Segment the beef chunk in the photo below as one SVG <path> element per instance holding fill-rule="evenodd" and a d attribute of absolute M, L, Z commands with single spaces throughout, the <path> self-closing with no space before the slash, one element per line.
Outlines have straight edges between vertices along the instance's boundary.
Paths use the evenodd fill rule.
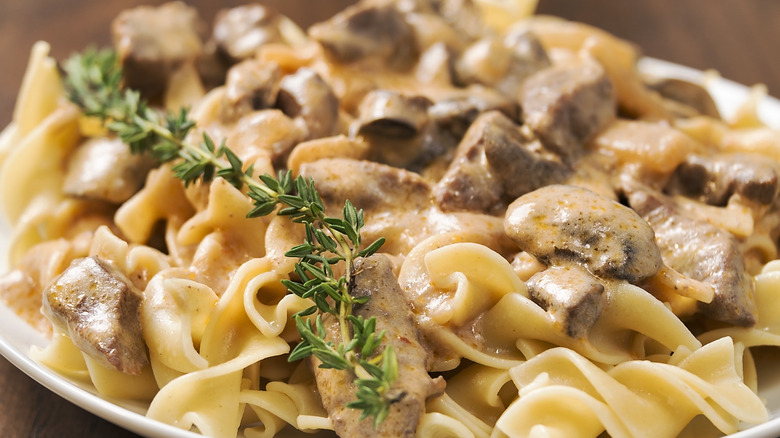
<path fill-rule="evenodd" d="M 358 3 L 342 11 L 327 21 L 316 24 L 309 29 L 309 35 L 322 46 L 327 56 L 340 63 L 347 64 L 364 61 L 394 68 L 408 68 L 417 60 L 418 49 L 412 27 L 406 22 L 403 15 L 393 4 L 375 5 L 368 3 Z"/>
<path fill-rule="evenodd" d="M 105 366 L 127 374 L 138 375 L 148 363 L 145 345 L 142 337 L 139 310 L 143 294 L 120 272 L 106 261 L 96 257 L 89 257 L 74 261 L 58 279 L 44 291 L 43 310 L 54 324 L 67 332 L 74 344 L 81 350 Z"/>
<path fill-rule="evenodd" d="M 445 210 L 459 210 L 482 211 L 500 210 L 518 196 L 549 184 L 560 182 L 569 174 L 569 169 L 558 156 L 542 147 L 539 142 L 523 133 L 521 129 L 501 112 L 492 111 L 480 115 L 470 127 L 458 146 L 455 157 L 445 175 L 437 184 L 434 190 L 437 202 Z"/>
<path fill-rule="evenodd" d="M 63 188 L 65 195 L 105 201 L 116 204 L 124 202 L 137 192 L 142 186 L 148 173 L 156 164 L 155 160 L 146 155 L 132 154 L 129 147 L 118 138 L 93 138 L 78 146 L 69 160 Z"/>
<path fill-rule="evenodd" d="M 507 235 L 517 243 L 519 247 L 547 265 L 561 266 L 574 262 L 580 264 L 599 277 L 621 279 L 635 284 L 656 274 L 662 266 L 661 254 L 655 242 L 653 230 L 642 218 L 629 208 L 617 202 L 583 188 L 563 185 L 551 185 L 522 196 L 511 204 L 506 213 L 504 225 Z"/>
<path fill-rule="evenodd" d="M 691 155 L 677 167 L 667 187 L 668 192 L 694 198 L 711 205 L 724 206 L 732 195 L 737 194 L 751 201 L 766 205 L 772 204 L 778 195 L 778 173 L 774 165 L 770 164 L 765 158 L 747 154 L 733 153 L 708 156 Z"/>
<path fill-rule="evenodd" d="M 580 338 L 586 336 L 589 330 L 598 319 L 604 307 L 604 285 L 584 268 L 575 264 L 571 264 L 564 266 L 554 266 L 536 274 L 529 279 L 528 284 L 530 298 L 551 314 L 560 322 L 568 336 L 575 338 Z"/>
<path fill-rule="evenodd" d="M 318 138 L 331 135 L 338 120 L 339 106 L 339 101 L 328 83 L 323 80 L 315 71 L 307 68 L 301 68 L 296 73 L 285 76 L 281 81 L 277 100 L 277 107 L 290 117 L 299 120 L 307 132 L 306 139 Z"/>
<path fill-rule="evenodd" d="M 228 72 L 220 115 L 225 120 L 233 120 L 254 110 L 270 108 L 275 105 L 280 85 L 281 73 L 279 67 L 274 63 L 263 62 L 252 60 L 247 60 L 233 66 Z"/>
<path fill-rule="evenodd" d="M 742 326 L 752 326 L 756 321 L 756 305 L 752 280 L 745 270 L 744 261 L 736 240 L 733 235 L 705 221 L 687 217 L 682 214 L 671 199 L 665 197 L 659 193 L 639 190 L 633 190 L 628 193 L 629 204 L 653 227 L 657 244 L 660 249 L 665 264 L 684 275 L 712 286 L 714 290 L 714 297 L 711 303 L 700 303 L 700 308 L 703 313 L 716 320 Z"/>
<path fill-rule="evenodd" d="M 181 2 L 171 2 L 158 7 L 142 6 L 126 10 L 119 14 L 112 24 L 112 36 L 124 73 L 125 84 L 130 88 L 138 90 L 146 96 L 153 97 L 158 95 L 165 89 L 169 76 L 185 62 L 195 62 L 202 52 L 203 48 L 200 36 L 202 26 L 196 10 Z"/>
<path fill-rule="evenodd" d="M 258 4 L 249 4 L 229 9 L 221 10 L 216 17 L 213 32 L 213 38 L 216 43 L 219 53 L 230 63 L 234 63 L 254 57 L 260 47 L 264 44 L 283 41 L 279 26 L 282 16 L 272 8 Z"/>
<path fill-rule="evenodd" d="M 426 398 L 443 394 L 445 382 L 441 376 L 433 380 L 427 373 L 428 353 L 420 344 L 417 328 L 413 321 L 412 313 L 392 269 L 392 263 L 386 256 L 374 255 L 356 262 L 354 279 L 350 287 L 350 294 L 356 298 L 371 297 L 367 303 L 355 306 L 353 314 L 366 319 L 375 317 L 377 329 L 385 331 L 381 348 L 388 346 L 393 348 L 398 360 L 398 377 L 388 394 L 397 401 L 392 404 L 387 418 L 375 430 L 370 419 L 361 420 L 361 411 L 346 407 L 347 403 L 354 400 L 355 387 L 350 374 L 342 371 L 318 367 L 321 363 L 313 358 L 315 379 L 324 406 L 338 435 L 344 438 L 373 437 L 414 437 L 420 419 L 424 412 Z M 335 317 L 327 315 L 322 318 L 327 330 L 326 340 L 337 341 L 340 337 L 339 327 Z"/>
<path fill-rule="evenodd" d="M 612 85 L 601 66 L 592 60 L 558 65 L 537 72 L 524 82 L 520 96 L 523 120 L 541 140 L 545 146 L 558 153 L 566 160 L 570 161 L 580 155 L 583 144 L 615 117 L 616 107 L 616 98 Z"/>

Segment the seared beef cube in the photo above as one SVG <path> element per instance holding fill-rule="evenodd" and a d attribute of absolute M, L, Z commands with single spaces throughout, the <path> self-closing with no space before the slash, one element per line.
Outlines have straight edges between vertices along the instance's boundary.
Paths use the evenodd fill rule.
<path fill-rule="evenodd" d="M 281 81 L 276 105 L 289 117 L 299 120 L 307 132 L 306 139 L 310 139 L 328 136 L 332 134 L 338 120 L 339 110 L 339 101 L 328 83 L 323 80 L 316 72 L 307 68 L 301 68 L 296 73 L 285 76 Z"/>
<path fill-rule="evenodd" d="M 129 147 L 117 138 L 93 138 L 78 146 L 68 161 L 63 190 L 65 194 L 72 196 L 105 201 L 116 204 L 124 202 L 137 192 L 142 186 L 148 172 L 156 165 L 155 160 L 145 154 L 132 154 Z"/>
<path fill-rule="evenodd" d="M 485 155 L 494 175 L 501 181 L 506 204 L 520 196 L 543 186 L 563 182 L 570 173 L 570 168 L 562 162 L 559 156 L 547 150 L 536 138 L 518 146 L 509 147 L 509 143 L 503 143 L 498 142 L 485 144 Z"/>
<path fill-rule="evenodd" d="M 89 257 L 74 261 L 53 284 L 44 291 L 43 310 L 54 324 L 67 332 L 73 342 L 79 349 L 105 366 L 128 374 L 139 375 L 148 362 L 145 345 L 142 337 L 139 310 L 143 294 L 120 272 L 108 262 L 96 257 Z"/>
<path fill-rule="evenodd" d="M 225 120 L 233 120 L 254 110 L 270 108 L 275 105 L 280 85 L 281 73 L 277 64 L 252 60 L 247 60 L 233 66 L 228 72 L 220 115 Z"/>
<path fill-rule="evenodd" d="M 354 280 L 350 286 L 350 293 L 354 298 L 371 297 L 367 303 L 354 306 L 353 314 L 364 319 L 376 318 L 377 331 L 386 331 L 379 349 L 383 351 L 386 346 L 392 347 L 396 355 L 398 364 L 398 377 L 387 395 L 396 400 L 392 405 L 387 417 L 375 430 L 371 419 L 361 419 L 362 412 L 348 407 L 345 405 L 354 400 L 356 389 L 353 381 L 354 377 L 348 373 L 330 368 L 321 368 L 319 360 L 313 358 L 315 379 L 324 406 L 338 435 L 344 438 L 381 437 L 393 438 L 400 437 L 414 437 L 419 422 L 424 412 L 426 399 L 443 394 L 445 382 L 441 376 L 433 380 L 427 372 L 428 353 L 421 345 L 412 312 L 393 272 L 392 263 L 386 256 L 374 255 L 365 259 L 356 260 Z M 322 318 L 326 328 L 326 341 L 338 342 L 341 337 L 337 319 L 331 315 L 326 315 Z"/>
<path fill-rule="evenodd" d="M 424 129 L 429 121 L 427 111 L 431 104 L 430 100 L 422 96 L 407 96 L 390 90 L 376 90 L 367 94 L 362 101 L 359 108 L 359 114 L 357 122 L 357 134 L 370 137 L 406 139 L 419 135 Z"/>
<path fill-rule="evenodd" d="M 689 156 L 686 161 L 679 165 L 673 174 L 667 188 L 670 193 L 679 194 L 700 200 L 711 205 L 724 206 L 732 195 L 737 194 L 751 201 L 766 205 L 772 204 L 778 195 L 778 174 L 776 168 L 763 157 L 745 154 L 734 153 L 709 156 Z"/>
<path fill-rule="evenodd" d="M 502 113 L 497 111 L 491 111 L 480 115 L 471 126 L 458 146 L 455 157 L 445 175 L 436 185 L 435 192 L 437 201 L 444 210 L 492 211 L 502 209 L 516 197 L 546 185 L 562 181 L 569 173 L 569 169 L 558 156 L 548 151 L 532 138 L 527 137 L 518 126 Z"/>
<path fill-rule="evenodd" d="M 601 66 L 592 60 L 558 65 L 539 71 L 524 82 L 520 96 L 520 100 L 524 123 L 531 128 L 546 147 L 558 153 L 568 162 L 581 155 L 582 146 L 596 133 L 616 116 L 616 97 L 612 85 Z"/>
<path fill-rule="evenodd" d="M 507 210 L 504 222 L 505 232 L 520 248 L 547 265 L 561 266 L 576 262 L 602 278 L 614 278 L 636 284 L 655 275 L 662 266 L 662 258 L 650 225 L 631 209 L 615 201 L 583 188 L 564 185 L 550 185 L 522 196 L 513 202 Z"/>
<path fill-rule="evenodd" d="M 412 27 L 406 22 L 402 13 L 393 4 L 381 5 L 373 5 L 366 3 L 358 3 L 342 11 L 327 21 L 316 24 L 309 29 L 309 35 L 322 46 L 327 56 L 340 63 L 347 64 L 367 60 L 394 68 L 407 68 L 415 62 L 419 51 Z"/>
<path fill-rule="evenodd" d="M 202 52 L 203 48 L 200 35 L 202 24 L 195 9 L 180 2 L 171 2 L 158 7 L 142 6 L 126 10 L 119 14 L 112 24 L 112 36 L 124 73 L 124 80 L 127 87 L 141 91 L 146 96 L 153 97 L 158 95 L 165 89 L 169 76 L 185 62 L 195 62 Z"/>
<path fill-rule="evenodd" d="M 733 235 L 705 221 L 684 216 L 672 200 L 658 193 L 633 189 L 628 195 L 629 203 L 652 227 L 665 264 L 684 275 L 712 286 L 714 291 L 714 297 L 711 303 L 698 303 L 703 313 L 716 320 L 742 326 L 751 326 L 755 324 L 757 314 L 754 288 L 751 278 L 745 271 L 744 261 L 737 242 Z"/>
<path fill-rule="evenodd" d="M 709 92 L 703 87 L 697 84 L 687 81 L 675 78 L 647 78 L 646 82 L 649 88 L 653 89 L 666 99 L 669 99 L 683 106 L 680 111 L 684 113 L 679 115 L 690 116 L 699 114 L 711 117 L 716 119 L 720 119 L 720 115 L 717 106 Z"/>
<path fill-rule="evenodd" d="M 604 285 L 584 268 L 575 264 L 551 267 L 532 276 L 528 282 L 529 297 L 556 318 L 560 322 L 568 336 L 575 338 L 585 337 L 590 329 L 598 319 L 604 307 L 605 300 L 603 295 Z"/>
<path fill-rule="evenodd" d="M 254 57 L 260 47 L 267 43 L 279 42 L 283 41 L 279 26 L 282 16 L 272 8 L 258 4 L 249 4 L 228 9 L 221 10 L 217 15 L 214 23 L 213 36 L 219 52 L 229 63 L 234 63 Z"/>

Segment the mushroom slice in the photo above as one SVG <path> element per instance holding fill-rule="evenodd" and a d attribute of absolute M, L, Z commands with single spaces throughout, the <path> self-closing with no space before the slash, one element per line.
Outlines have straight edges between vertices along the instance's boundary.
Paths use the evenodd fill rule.
<path fill-rule="evenodd" d="M 372 137 L 376 136 L 382 138 L 388 137 L 406 139 L 414 137 L 420 134 L 428 123 L 428 116 L 427 111 L 433 102 L 422 96 L 407 96 L 390 90 L 375 90 L 368 93 L 361 102 L 359 110 L 359 117 L 357 123 L 357 134 Z"/>
<path fill-rule="evenodd" d="M 253 58 L 261 46 L 266 43 L 281 42 L 283 38 L 279 27 L 282 16 L 276 11 L 270 7 L 258 4 L 249 4 L 219 11 L 214 22 L 213 38 L 216 43 L 219 53 L 232 63 L 247 59 Z"/>
<path fill-rule="evenodd" d="M 578 263 L 600 278 L 624 280 L 636 284 L 656 274 L 662 266 L 661 252 L 656 244 L 653 230 L 644 219 L 631 209 L 615 201 L 583 188 L 564 185 L 550 185 L 521 196 L 510 205 L 506 213 L 504 224 L 507 235 L 515 241 L 519 247 L 547 265 L 565 265 L 573 262 Z"/>
<path fill-rule="evenodd" d="M 465 93 L 437 101 L 427 110 L 432 122 L 442 130 L 450 133 L 452 137 L 459 141 L 465 134 L 469 127 L 481 113 L 495 110 L 502 111 L 510 120 L 518 120 L 519 106 L 515 100 L 490 88 L 479 85 L 472 85 L 464 89 Z"/>
<path fill-rule="evenodd" d="M 339 101 L 328 83 L 313 70 L 306 68 L 301 68 L 296 73 L 285 76 L 281 81 L 277 101 L 277 107 L 290 117 L 299 120 L 306 129 L 307 133 L 306 139 L 324 137 L 332 134 L 338 119 Z"/>
<path fill-rule="evenodd" d="M 117 138 L 92 138 L 80 145 L 69 159 L 63 189 L 66 195 L 104 201 L 116 204 L 124 202 L 137 192 L 143 185 L 147 174 L 156 164 L 155 160 L 144 154 L 132 154 L 129 147 Z"/>
<path fill-rule="evenodd" d="M 203 26 L 195 9 L 182 2 L 169 2 L 158 7 L 142 6 L 126 10 L 119 14 L 112 24 L 112 36 L 123 69 L 125 85 L 129 88 L 138 90 L 147 96 L 157 96 L 164 90 L 171 74 L 185 62 L 193 62 L 203 53 L 203 46 L 199 32 Z"/>
<path fill-rule="evenodd" d="M 496 37 L 486 37 L 479 40 L 465 49 L 461 55 L 454 63 L 453 67 L 458 81 L 466 84 L 479 83 L 493 87 L 509 97 L 516 98 L 525 80 L 538 71 L 549 68 L 551 64 L 546 52 L 538 38 L 530 31 L 525 29 L 509 33 L 503 40 Z"/>
<path fill-rule="evenodd" d="M 280 86 L 281 74 L 278 64 L 253 60 L 247 60 L 233 66 L 228 72 L 220 112 L 220 116 L 223 120 L 232 121 L 252 111 L 270 108 L 275 105 Z"/>
<path fill-rule="evenodd" d="M 309 35 L 322 46 L 327 56 L 340 63 L 348 64 L 360 61 L 378 62 L 391 67 L 406 68 L 416 62 L 418 49 L 413 28 L 405 19 L 402 13 L 393 4 L 384 4 L 380 5 L 363 2 L 347 8 L 327 21 L 316 24 L 309 29 Z"/>
<path fill-rule="evenodd" d="M 716 119 L 720 119 L 720 113 L 714 100 L 708 91 L 700 85 L 692 82 L 676 78 L 651 78 L 647 77 L 645 82 L 649 88 L 657 92 L 663 97 L 672 101 L 679 105 L 674 105 L 673 110 L 676 108 L 683 116 L 702 115 L 708 116 Z"/>

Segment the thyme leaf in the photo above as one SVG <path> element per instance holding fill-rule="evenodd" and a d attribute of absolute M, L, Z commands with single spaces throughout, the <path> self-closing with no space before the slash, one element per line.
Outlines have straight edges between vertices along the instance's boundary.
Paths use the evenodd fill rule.
<path fill-rule="evenodd" d="M 289 355 L 290 362 L 314 355 L 321 363 L 321 367 L 354 373 L 357 399 L 347 405 L 362 411 L 361 418 L 372 417 L 375 428 L 384 420 L 396 398 L 391 395 L 391 387 L 397 378 L 398 368 L 396 356 L 391 346 L 379 351 L 384 332 L 376 333 L 376 318 L 366 319 L 352 315 L 354 305 L 366 302 L 368 298 L 354 298 L 349 293 L 355 260 L 375 253 L 385 243 L 382 238 L 364 247 L 359 233 L 364 224 L 363 213 L 346 200 L 341 218 L 326 216 L 326 208 L 313 182 L 300 176 L 293 178 L 290 172 L 281 172 L 276 176 L 265 174 L 255 178 L 251 166 L 245 169 L 244 162 L 223 142 L 218 146 L 205 131 L 197 144 L 191 144 L 189 136 L 196 123 L 190 119 L 186 107 L 176 112 L 162 113 L 148 105 L 137 91 L 122 88 L 122 71 L 114 51 L 89 49 L 66 60 L 63 65 L 65 95 L 87 115 L 101 119 L 104 126 L 128 144 L 132 152 L 149 154 L 161 163 L 171 163 L 174 174 L 186 185 L 219 177 L 246 193 L 254 204 L 246 216 L 251 218 L 276 213 L 304 226 L 306 236 L 303 243 L 290 249 L 285 255 L 299 259 L 295 266 L 296 279 L 282 281 L 291 293 L 312 300 L 312 306 L 296 314 L 294 318 L 301 340 Z M 330 314 L 338 320 L 340 331 L 339 344 L 327 341 L 322 314 Z M 332 265 L 342 262 L 346 264 L 345 274 L 335 279 Z"/>

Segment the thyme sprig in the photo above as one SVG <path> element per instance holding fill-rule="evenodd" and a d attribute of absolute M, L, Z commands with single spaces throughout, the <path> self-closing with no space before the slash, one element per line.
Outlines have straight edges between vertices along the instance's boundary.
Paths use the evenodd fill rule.
<path fill-rule="evenodd" d="M 222 142 L 219 146 L 204 132 L 198 144 L 193 144 L 187 139 L 195 124 L 188 116 L 187 108 L 176 112 L 162 113 L 148 105 L 137 91 L 122 88 L 122 71 L 114 51 L 89 49 L 66 60 L 63 65 L 65 95 L 87 115 L 99 118 L 107 130 L 117 134 L 130 148 L 133 153 L 147 153 L 162 163 L 171 162 L 173 174 L 187 185 L 200 181 L 207 182 L 216 177 L 223 178 L 253 199 L 253 208 L 248 212 L 247 217 L 264 216 L 275 212 L 305 226 L 305 241 L 289 250 L 285 255 L 299 259 L 295 266 L 296 279 L 282 281 L 290 292 L 313 301 L 314 305 L 293 316 L 302 339 L 288 356 L 291 362 L 313 355 L 321 361 L 321 366 L 355 373 L 356 397 L 348 406 L 362 411 L 361 418 L 373 417 L 375 428 L 385 419 L 394 400 L 390 390 L 398 375 L 397 360 L 393 349 L 388 346 L 379 352 L 384 331 L 376 333 L 376 320 L 353 315 L 353 306 L 367 302 L 368 297 L 353 298 L 349 292 L 356 259 L 373 254 L 383 245 L 384 238 L 363 247 L 360 231 L 364 224 L 363 213 L 346 200 L 341 218 L 327 216 L 325 206 L 313 182 L 300 176 L 293 178 L 290 172 L 280 172 L 276 177 L 266 174 L 255 176 L 252 166 L 246 168 L 241 159 Z M 339 344 L 327 339 L 322 314 L 329 314 L 337 319 L 340 331 Z M 346 264 L 345 274 L 336 279 L 332 266 L 342 262 Z"/>

